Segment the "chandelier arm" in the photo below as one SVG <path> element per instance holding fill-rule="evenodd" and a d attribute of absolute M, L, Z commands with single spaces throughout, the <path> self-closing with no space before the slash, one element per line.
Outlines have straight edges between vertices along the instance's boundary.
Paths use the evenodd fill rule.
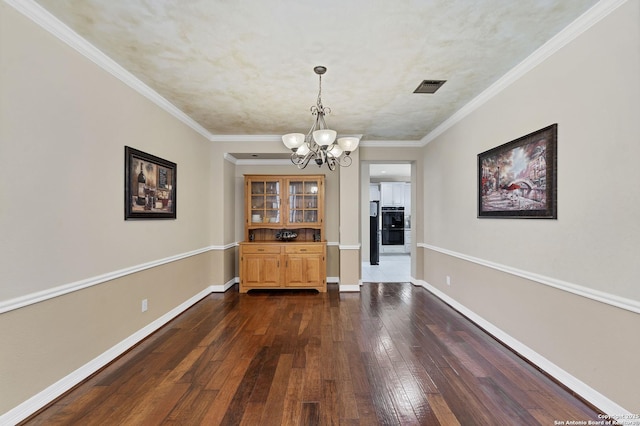
<path fill-rule="evenodd" d="M 353 160 L 352 159 L 349 155 L 344 155 L 346 156 L 342 156 L 337 159 L 337 162 L 340 167 L 349 167 L 352 163 Z"/>
<path fill-rule="evenodd" d="M 304 158 L 300 156 L 295 153 L 292 153 L 290 159 L 293 164 L 299 166 L 301 163 L 303 159 Z"/>
<path fill-rule="evenodd" d="M 302 162 L 297 166 L 301 169 L 302 169 L 306 168 L 308 164 L 313 157 L 315 157 L 315 153 L 312 151 L 311 151 L 307 153 L 302 160 Z"/>
<path fill-rule="evenodd" d="M 336 164 L 337 162 L 335 158 L 333 157 L 328 157 L 326 163 L 328 168 L 332 171 L 334 171 L 336 168 Z"/>

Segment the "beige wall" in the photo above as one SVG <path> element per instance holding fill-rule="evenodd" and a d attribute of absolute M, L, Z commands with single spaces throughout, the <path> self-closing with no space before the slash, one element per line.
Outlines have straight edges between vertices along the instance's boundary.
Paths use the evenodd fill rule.
<path fill-rule="evenodd" d="M 6 300 L 106 273 L 208 246 L 209 210 L 203 201 L 211 188 L 208 181 L 210 142 L 175 119 L 151 102 L 36 25 L 2 2 L 1 26 L 2 76 L 0 83 L 2 110 L 0 117 L 0 177 L 2 240 L 0 247 L 0 270 L 2 274 L 0 300 Z M 177 220 L 123 221 L 124 145 L 130 146 L 177 163 L 178 179 Z"/>
<path fill-rule="evenodd" d="M 211 182 L 211 142 L 8 6 L 0 1 L 0 189 L 0 304 L 48 293 L 54 288 L 94 281 L 96 277 L 206 248 L 215 242 L 210 237 L 211 223 L 208 195 L 219 190 Z M 0 415 L 58 381 L 213 284 L 223 285 L 228 275 L 222 274 L 218 283 L 210 273 L 221 268 L 212 266 L 222 254 L 215 251 L 192 256 L 0 314 Z M 178 163 L 177 220 L 124 221 L 123 202 L 125 144 Z M 149 311 L 141 313 L 141 299 L 148 298 Z"/>
<path fill-rule="evenodd" d="M 604 395 L 632 412 L 640 411 L 639 393 L 640 369 L 629 353 L 640 353 L 640 340 L 635 337 L 640 329 L 640 315 L 614 307 L 544 285 L 463 261 L 456 256 L 469 256 L 539 276 L 568 290 L 573 288 L 600 295 L 611 301 L 619 300 L 637 312 L 640 306 L 638 243 L 640 239 L 640 199 L 634 174 L 640 154 L 640 78 L 640 3 L 631 0 L 543 62 L 426 146 L 424 153 L 424 232 L 419 240 L 424 241 L 424 279 L 428 282 Z M 477 219 L 477 154 L 554 123 L 558 123 L 558 220 Z M 435 252 L 431 248 L 454 252 L 452 256 Z M 451 277 L 451 286 L 444 284 L 447 274 Z"/>
<path fill-rule="evenodd" d="M 207 272 L 211 270 L 212 257 L 218 252 L 209 252 L 153 268 L 35 304 L 0 315 L 0 334 L 2 338 L 0 361 L 0 415 L 89 363 L 110 349 L 208 287 L 211 282 Z M 148 312 L 141 312 L 141 300 L 148 299 Z"/>

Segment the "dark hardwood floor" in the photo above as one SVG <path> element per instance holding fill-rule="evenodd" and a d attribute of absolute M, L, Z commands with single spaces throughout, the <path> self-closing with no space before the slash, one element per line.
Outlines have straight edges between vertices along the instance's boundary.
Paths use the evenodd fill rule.
<path fill-rule="evenodd" d="M 327 293 L 280 291 L 240 294 L 236 287 L 223 294 L 211 294 L 94 376 L 24 423 L 31 425 L 239 425 L 415 425 L 553 425 L 555 421 L 598 419 L 595 412 L 421 287 L 397 284 L 364 284 L 361 293 L 339 293 L 336 285 L 330 285 Z"/>

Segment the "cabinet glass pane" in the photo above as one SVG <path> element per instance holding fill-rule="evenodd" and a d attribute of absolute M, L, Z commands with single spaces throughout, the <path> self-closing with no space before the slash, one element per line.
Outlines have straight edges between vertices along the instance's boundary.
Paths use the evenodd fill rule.
<path fill-rule="evenodd" d="M 251 212 L 251 222 L 254 223 L 262 223 L 263 221 L 264 210 L 258 210 L 252 209 Z"/>
<path fill-rule="evenodd" d="M 260 181 L 258 182 L 251 182 L 251 193 L 254 194 L 264 194 L 265 190 L 264 189 L 264 182 Z"/>
<path fill-rule="evenodd" d="M 304 190 L 304 182 L 298 181 L 290 181 L 289 186 L 289 194 L 302 194 Z"/>
<path fill-rule="evenodd" d="M 278 194 L 280 193 L 279 182 L 277 181 L 267 181 L 265 184 L 265 190 L 266 194 Z"/>
<path fill-rule="evenodd" d="M 306 222 L 310 223 L 314 223 L 317 222 L 317 211 L 313 210 L 307 210 L 304 215 L 305 221 Z"/>
<path fill-rule="evenodd" d="M 270 209 L 278 209 L 279 207 L 279 197 L 275 196 L 266 196 L 265 201 L 265 208 Z"/>
<path fill-rule="evenodd" d="M 264 196 L 258 196 L 252 195 L 251 199 L 251 203 L 252 209 L 260 209 L 264 207 L 264 205 L 265 201 Z"/>
<path fill-rule="evenodd" d="M 302 223 L 303 221 L 303 211 L 301 210 L 291 210 L 290 213 L 289 221 L 292 223 Z"/>
<path fill-rule="evenodd" d="M 306 181 L 308 182 L 304 182 L 304 193 L 307 194 L 317 194 L 318 192 L 318 182 L 316 181 Z"/>
<path fill-rule="evenodd" d="M 264 222 L 267 223 L 279 223 L 280 221 L 279 210 L 266 210 L 265 215 Z"/>
<path fill-rule="evenodd" d="M 313 209 L 317 208 L 317 196 L 305 196 L 304 203 L 304 207 L 308 209 Z"/>

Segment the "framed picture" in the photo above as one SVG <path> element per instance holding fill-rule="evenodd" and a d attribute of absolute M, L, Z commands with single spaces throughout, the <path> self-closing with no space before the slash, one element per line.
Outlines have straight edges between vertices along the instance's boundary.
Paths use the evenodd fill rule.
<path fill-rule="evenodd" d="M 177 195 L 176 177 L 177 167 L 175 163 L 160 158 L 125 145 L 125 220 L 134 219 L 176 219 L 176 213 Z"/>
<path fill-rule="evenodd" d="M 478 155 L 478 218 L 534 218 L 557 219 L 557 123 L 549 126 L 487 151 Z"/>

